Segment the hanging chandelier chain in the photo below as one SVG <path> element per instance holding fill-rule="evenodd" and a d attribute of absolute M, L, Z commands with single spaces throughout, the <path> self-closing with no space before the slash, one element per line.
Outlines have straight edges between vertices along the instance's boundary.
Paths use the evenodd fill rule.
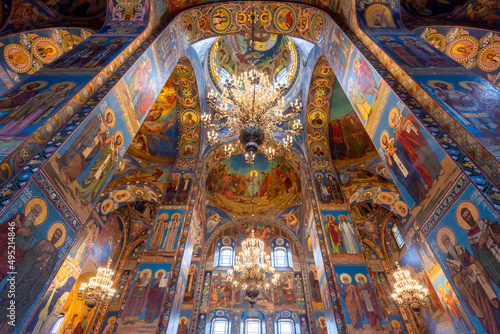
<path fill-rule="evenodd" d="M 207 102 L 211 113 L 203 114 L 201 118 L 202 123 L 207 130 L 207 140 L 209 145 L 220 145 L 233 136 L 238 134 L 240 143 L 245 152 L 245 160 L 250 166 L 253 162 L 257 152 L 263 153 L 269 161 L 275 160 L 278 149 L 287 153 L 293 148 L 293 138 L 298 136 L 302 130 L 300 118 L 302 110 L 302 105 L 297 99 L 288 107 L 284 97 L 287 89 L 286 85 L 278 82 L 269 75 L 257 70 L 255 53 L 256 47 L 257 12 L 254 4 L 252 1 L 252 11 L 248 18 L 252 25 L 247 51 L 250 51 L 250 67 L 248 71 L 239 75 L 230 73 L 230 78 L 220 83 L 223 92 L 216 97 L 211 91 L 207 95 Z M 233 154 L 237 154 L 236 146 L 223 149 L 223 157 L 227 159 Z M 279 140 L 273 135 L 278 132 L 283 138 Z M 228 128 L 228 132 L 223 131 Z"/>
<path fill-rule="evenodd" d="M 254 214 L 255 196 L 256 189 L 255 184 L 255 176 L 252 176 L 253 189 L 252 194 L 252 217 L 256 216 Z M 253 160 L 252 163 L 252 171 L 255 170 L 255 164 Z"/>
<path fill-rule="evenodd" d="M 251 62 L 252 62 L 251 66 L 252 70 L 253 70 L 255 66 L 254 54 L 255 48 L 254 50 L 255 42 L 255 21 L 256 23 L 255 10 L 254 4 L 252 1 L 252 21 L 251 42 Z M 253 99 L 252 110 L 252 114 L 255 115 L 255 108 L 256 90 L 257 82 L 253 81 Z"/>

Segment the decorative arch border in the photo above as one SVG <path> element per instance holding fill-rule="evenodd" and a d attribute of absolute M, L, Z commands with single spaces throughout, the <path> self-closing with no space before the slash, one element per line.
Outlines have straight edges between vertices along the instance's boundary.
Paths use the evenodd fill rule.
<path fill-rule="evenodd" d="M 114 212 L 121 207 L 136 201 L 149 201 L 160 205 L 160 200 L 162 195 L 157 187 L 151 184 L 143 183 L 137 183 L 135 184 L 125 185 L 114 189 L 107 193 L 102 193 L 100 199 L 97 203 L 94 210 L 104 221 Z"/>
<path fill-rule="evenodd" d="M 371 240 L 365 238 L 361 240 L 365 245 L 372 249 L 378 257 L 377 259 L 367 259 L 367 264 L 369 265 L 371 262 L 376 261 L 384 261 L 385 259 L 385 257 L 381 250 L 380 246 Z"/>
<path fill-rule="evenodd" d="M 389 189 L 376 186 L 369 186 L 365 187 L 360 187 L 352 193 L 349 199 L 349 205 L 353 205 L 358 203 L 365 202 L 376 204 L 381 206 L 387 209 L 397 216 L 400 220 L 403 223 L 412 220 L 410 212 L 407 205 L 401 195 Z"/>
<path fill-rule="evenodd" d="M 397 222 L 395 220 L 400 218 L 396 217 L 386 216 L 384 219 L 383 226 L 383 230 L 379 231 L 381 232 L 381 242 L 383 250 L 388 256 L 390 258 L 388 251 L 388 246 L 387 242 L 390 242 L 388 238 L 394 238 L 393 231 L 392 233 L 392 228 L 394 225 L 398 226 Z M 388 222 L 391 218 L 395 218 L 393 223 Z M 403 250 L 404 247 L 398 250 L 400 251 Z M 398 254 L 398 259 L 400 255 L 401 254 Z"/>
<path fill-rule="evenodd" d="M 275 227 L 279 227 L 284 233 L 287 239 L 295 246 L 300 263 L 301 273 L 303 278 L 305 299 L 306 299 L 306 308 L 309 324 L 309 328 L 315 328 L 315 321 L 311 298 L 311 293 L 309 283 L 305 278 L 307 274 L 306 269 L 307 268 L 304 250 L 302 244 L 289 227 L 281 223 L 266 219 L 251 217 L 253 218 L 247 218 L 235 219 L 224 223 L 218 226 L 206 241 L 204 245 L 208 246 L 215 242 L 218 234 L 232 228 L 235 224 L 252 223 L 263 223 Z M 199 271 L 196 284 L 195 296 L 193 300 L 201 300 L 200 296 L 202 294 L 205 269 L 208 256 L 208 252 L 204 252 L 200 260 L 200 268 L 204 269 Z M 190 332 L 194 332 L 198 320 L 198 316 L 200 312 L 200 303 L 197 303 L 193 308 L 191 316 Z"/>

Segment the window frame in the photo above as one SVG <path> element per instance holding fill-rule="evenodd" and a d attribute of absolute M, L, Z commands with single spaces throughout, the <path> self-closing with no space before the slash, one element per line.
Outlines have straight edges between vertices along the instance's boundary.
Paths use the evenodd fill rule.
<path fill-rule="evenodd" d="M 285 67 L 284 67 L 276 74 L 275 78 L 276 82 L 282 85 L 288 86 L 290 83 L 288 79 L 288 69 Z M 282 74 L 283 73 L 285 74 Z"/>
<path fill-rule="evenodd" d="M 393 236 L 399 249 L 401 249 L 404 247 L 405 243 L 398 228 L 396 224 L 394 224 L 391 229 L 392 233 Z"/>
<path fill-rule="evenodd" d="M 284 318 L 286 319 L 281 318 L 283 319 L 279 319 L 277 325 L 277 330 L 278 334 L 294 334 L 296 333 L 295 328 L 295 323 L 292 319 Z M 290 324 L 291 330 L 291 332 L 282 332 L 281 326 L 280 325 L 285 322 Z"/>
<path fill-rule="evenodd" d="M 262 331 L 262 320 L 256 317 L 252 317 L 250 318 L 246 318 L 244 322 L 244 334 L 263 334 Z M 258 322 L 258 331 L 257 333 L 248 331 L 248 323 L 250 323 L 251 322 Z"/>
<path fill-rule="evenodd" d="M 231 77 L 231 75 L 228 70 L 223 67 L 222 66 L 219 70 L 218 74 L 220 79 L 219 80 L 219 84 L 224 85 Z"/>
<path fill-rule="evenodd" d="M 213 334 L 229 334 L 230 326 L 229 321 L 227 318 L 223 317 L 216 317 L 212 319 L 212 324 L 210 333 Z M 226 324 L 224 332 L 215 332 L 215 323 L 217 322 L 223 322 Z"/>
<path fill-rule="evenodd" d="M 233 267 L 234 265 L 235 251 L 233 247 L 231 246 L 221 246 L 219 250 L 218 266 L 223 267 Z M 228 265 L 224 264 L 223 259 L 225 259 L 226 258 L 224 254 L 226 252 L 223 252 L 229 250 L 231 254 L 228 258 L 230 263 Z"/>
<path fill-rule="evenodd" d="M 288 256 L 288 252 L 286 248 L 281 246 L 279 246 L 273 248 L 273 267 L 278 268 L 288 268 L 290 267 Z M 279 265 L 277 259 L 277 254 L 283 252 L 283 256 L 282 256 L 284 264 L 283 265 Z"/>

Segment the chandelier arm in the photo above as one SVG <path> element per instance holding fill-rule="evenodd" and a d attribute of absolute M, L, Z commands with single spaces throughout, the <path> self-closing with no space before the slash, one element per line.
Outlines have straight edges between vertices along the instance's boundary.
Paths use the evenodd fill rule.
<path fill-rule="evenodd" d="M 294 134 L 293 130 L 283 129 L 280 127 L 276 125 L 273 125 L 273 129 L 272 132 L 277 132 L 281 133 L 285 135 L 294 136 L 295 138 L 295 132 Z M 275 138 L 274 136 L 273 134 L 273 138 Z"/>
<path fill-rule="evenodd" d="M 226 87 L 228 90 L 229 97 L 231 100 L 233 105 L 234 105 L 240 109 L 240 110 L 244 110 L 245 109 L 241 104 L 241 102 L 236 98 L 234 94 L 233 90 L 236 87 L 227 85 Z"/>
<path fill-rule="evenodd" d="M 204 122 L 203 123 L 204 127 L 210 129 L 208 130 L 217 131 L 221 128 L 219 124 L 211 122 L 212 121 L 206 121 Z"/>
<path fill-rule="evenodd" d="M 255 62 L 254 57 L 255 35 L 255 9 L 253 1 L 252 4 L 252 28 L 251 35 L 252 33 L 251 40 L 251 56 L 252 66 L 251 64 L 252 70 Z M 254 116 L 255 110 L 256 89 L 256 83 L 254 80 L 253 87 L 253 95 L 252 112 L 252 116 Z"/>
<path fill-rule="evenodd" d="M 275 99 L 271 101 L 266 104 L 265 103 L 265 108 L 263 108 L 264 113 L 268 112 L 269 111 L 275 107 L 278 103 L 280 99 L 281 96 L 279 94 Z"/>
<path fill-rule="evenodd" d="M 299 117 L 300 116 L 300 112 L 296 113 L 291 113 L 284 115 L 281 116 L 283 117 L 280 117 L 280 122 L 286 122 L 291 121 Z"/>

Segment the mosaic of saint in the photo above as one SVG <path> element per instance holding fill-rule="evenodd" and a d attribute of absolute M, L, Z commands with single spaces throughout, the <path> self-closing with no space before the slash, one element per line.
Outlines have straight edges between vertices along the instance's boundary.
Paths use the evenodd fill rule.
<path fill-rule="evenodd" d="M 142 160 L 153 162 L 160 164 L 172 164 L 176 153 L 178 132 L 177 119 L 177 113 L 176 96 L 173 81 L 169 79 L 164 86 L 128 149 L 128 153 Z"/>
<path fill-rule="evenodd" d="M 281 158 L 277 159 L 270 163 L 266 160 L 265 156 L 260 154 L 256 156 L 254 168 L 246 164 L 243 155 L 236 156 L 217 165 L 207 176 L 206 188 L 207 196 L 219 207 L 230 212 L 243 215 L 252 213 L 252 195 L 255 199 L 255 214 L 267 214 L 284 210 L 297 201 L 301 192 L 301 187 L 297 173 Z"/>

